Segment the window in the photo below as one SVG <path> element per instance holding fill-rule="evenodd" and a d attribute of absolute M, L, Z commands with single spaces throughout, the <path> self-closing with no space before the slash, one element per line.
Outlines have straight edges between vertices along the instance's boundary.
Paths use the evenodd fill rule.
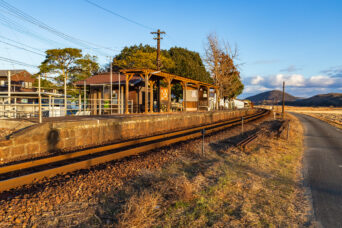
<path fill-rule="evenodd" d="M 32 82 L 28 82 L 28 88 L 32 88 Z"/>

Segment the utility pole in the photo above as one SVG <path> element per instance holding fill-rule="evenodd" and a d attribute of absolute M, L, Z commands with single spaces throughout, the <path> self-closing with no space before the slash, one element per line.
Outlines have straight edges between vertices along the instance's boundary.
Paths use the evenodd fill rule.
<path fill-rule="evenodd" d="M 157 65 L 157 70 L 160 70 L 160 40 L 164 38 L 161 37 L 161 34 L 165 34 L 165 32 L 164 31 L 160 31 L 160 29 L 158 29 L 157 32 L 151 32 L 151 34 L 155 34 L 158 36 L 153 38 L 155 40 L 157 40 L 157 59 L 156 57 Z"/>
<path fill-rule="evenodd" d="M 39 123 L 42 123 L 42 108 L 41 93 L 41 76 L 42 75 L 38 74 L 38 92 L 39 108 L 38 112 L 39 111 L 38 115 L 39 121 Z"/>
<path fill-rule="evenodd" d="M 11 104 L 11 72 L 9 69 L 8 74 L 8 104 Z"/>
<path fill-rule="evenodd" d="M 110 56 L 110 114 L 112 114 L 112 109 L 113 105 L 112 107 L 113 94 L 112 79 L 112 59 Z"/>
<path fill-rule="evenodd" d="M 283 88 L 282 103 L 282 117 L 284 120 L 285 114 L 285 81 L 283 81 Z"/>
<path fill-rule="evenodd" d="M 121 77 L 120 72 L 119 70 L 118 79 L 118 99 L 117 97 L 118 101 L 117 99 L 118 107 L 118 113 L 121 114 Z"/>
<path fill-rule="evenodd" d="M 67 80 L 65 72 L 64 72 L 63 76 L 64 74 L 64 104 L 65 116 L 67 116 Z"/>

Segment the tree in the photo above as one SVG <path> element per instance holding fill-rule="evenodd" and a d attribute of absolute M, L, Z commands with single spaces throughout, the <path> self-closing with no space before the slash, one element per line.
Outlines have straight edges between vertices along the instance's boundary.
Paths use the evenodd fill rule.
<path fill-rule="evenodd" d="M 156 53 L 157 55 L 156 49 L 148 45 L 143 46 L 141 43 L 139 46 L 135 45 L 130 47 L 126 47 L 122 50 L 120 54 L 116 56 L 113 60 L 113 66 L 114 70 L 124 69 L 131 68 L 147 68 L 156 69 Z M 174 67 L 174 63 L 170 57 L 167 51 L 163 50 L 161 52 L 161 70 L 165 71 L 170 68 Z"/>
<path fill-rule="evenodd" d="M 182 48 L 177 47 L 173 47 L 168 50 L 161 50 L 161 70 L 170 73 L 200 81 L 207 82 L 212 82 L 210 75 L 206 70 L 202 60 L 199 53 Z M 114 70 L 117 70 L 127 68 L 147 68 L 156 69 L 156 48 L 152 47 L 148 45 L 144 45 L 140 44 L 129 47 L 125 47 L 113 60 L 113 66 Z"/>
<path fill-rule="evenodd" d="M 205 67 L 201 58 L 198 52 L 191 51 L 184 48 L 174 47 L 169 49 L 169 53 L 171 57 L 175 64 L 174 67 L 167 69 L 169 72 L 178 75 L 188 78 L 204 82 L 210 83 L 214 82 L 210 76 L 209 72 L 206 71 Z"/>
<path fill-rule="evenodd" d="M 84 79 L 89 77 L 93 74 L 99 69 L 99 65 L 96 61 L 98 57 L 88 55 L 82 56 L 82 50 L 74 48 L 65 48 L 63 49 L 50 49 L 46 51 L 46 56 L 44 60 L 39 67 L 41 74 L 49 74 L 55 76 L 55 79 L 58 84 L 62 84 L 65 77 L 67 83 L 71 84 L 76 81 Z"/>
<path fill-rule="evenodd" d="M 229 43 L 224 43 L 222 47 L 217 38 L 214 34 L 208 35 L 208 42 L 206 50 L 206 61 L 211 72 L 214 82 L 219 88 L 219 97 L 224 98 L 233 98 L 237 96 L 242 93 L 244 86 L 241 81 L 240 77 L 240 73 L 238 69 L 238 65 L 234 62 L 238 56 L 237 48 L 233 51 L 230 47 Z"/>
<path fill-rule="evenodd" d="M 100 68 L 98 63 L 97 62 L 97 58 L 96 56 L 92 56 L 88 54 L 87 54 L 82 58 L 80 58 L 75 61 L 76 64 L 75 71 L 70 77 L 70 81 L 73 82 L 86 79 L 95 74 L 98 73 Z"/>
<path fill-rule="evenodd" d="M 76 73 L 79 66 L 77 62 L 82 56 L 82 52 L 80 49 L 72 48 L 65 48 L 63 49 L 52 49 L 46 50 L 46 58 L 39 67 L 40 73 L 44 73 L 51 74 L 57 76 L 55 79 L 59 85 L 63 83 L 64 77 L 67 82 L 70 81 L 72 74 Z"/>

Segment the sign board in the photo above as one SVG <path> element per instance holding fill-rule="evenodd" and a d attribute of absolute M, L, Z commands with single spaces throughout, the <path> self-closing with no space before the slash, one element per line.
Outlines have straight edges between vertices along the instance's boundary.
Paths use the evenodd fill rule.
<path fill-rule="evenodd" d="M 186 100 L 189 101 L 196 101 L 197 103 L 198 99 L 198 91 L 196 90 L 187 90 L 186 93 Z"/>
<path fill-rule="evenodd" d="M 168 89 L 166 88 L 160 88 L 160 99 L 166 101 L 168 101 Z"/>

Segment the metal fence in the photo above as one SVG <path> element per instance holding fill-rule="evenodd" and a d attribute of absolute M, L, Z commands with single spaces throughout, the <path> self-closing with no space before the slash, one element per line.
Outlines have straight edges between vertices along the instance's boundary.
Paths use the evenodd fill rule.
<path fill-rule="evenodd" d="M 92 115 L 102 115 L 119 113 L 124 113 L 125 109 L 123 99 L 119 104 L 117 99 L 109 100 L 111 99 L 88 99 L 84 100 L 79 98 L 67 98 L 67 104 L 65 107 L 65 102 L 63 97 L 41 97 L 41 102 L 39 102 L 39 98 L 35 97 L 21 96 L 13 96 L 9 97 L 0 97 L 0 118 L 26 118 L 39 117 L 40 112 L 42 117 L 58 117 L 69 116 Z M 128 108 L 130 113 L 133 113 L 133 100 L 128 100 Z"/>

